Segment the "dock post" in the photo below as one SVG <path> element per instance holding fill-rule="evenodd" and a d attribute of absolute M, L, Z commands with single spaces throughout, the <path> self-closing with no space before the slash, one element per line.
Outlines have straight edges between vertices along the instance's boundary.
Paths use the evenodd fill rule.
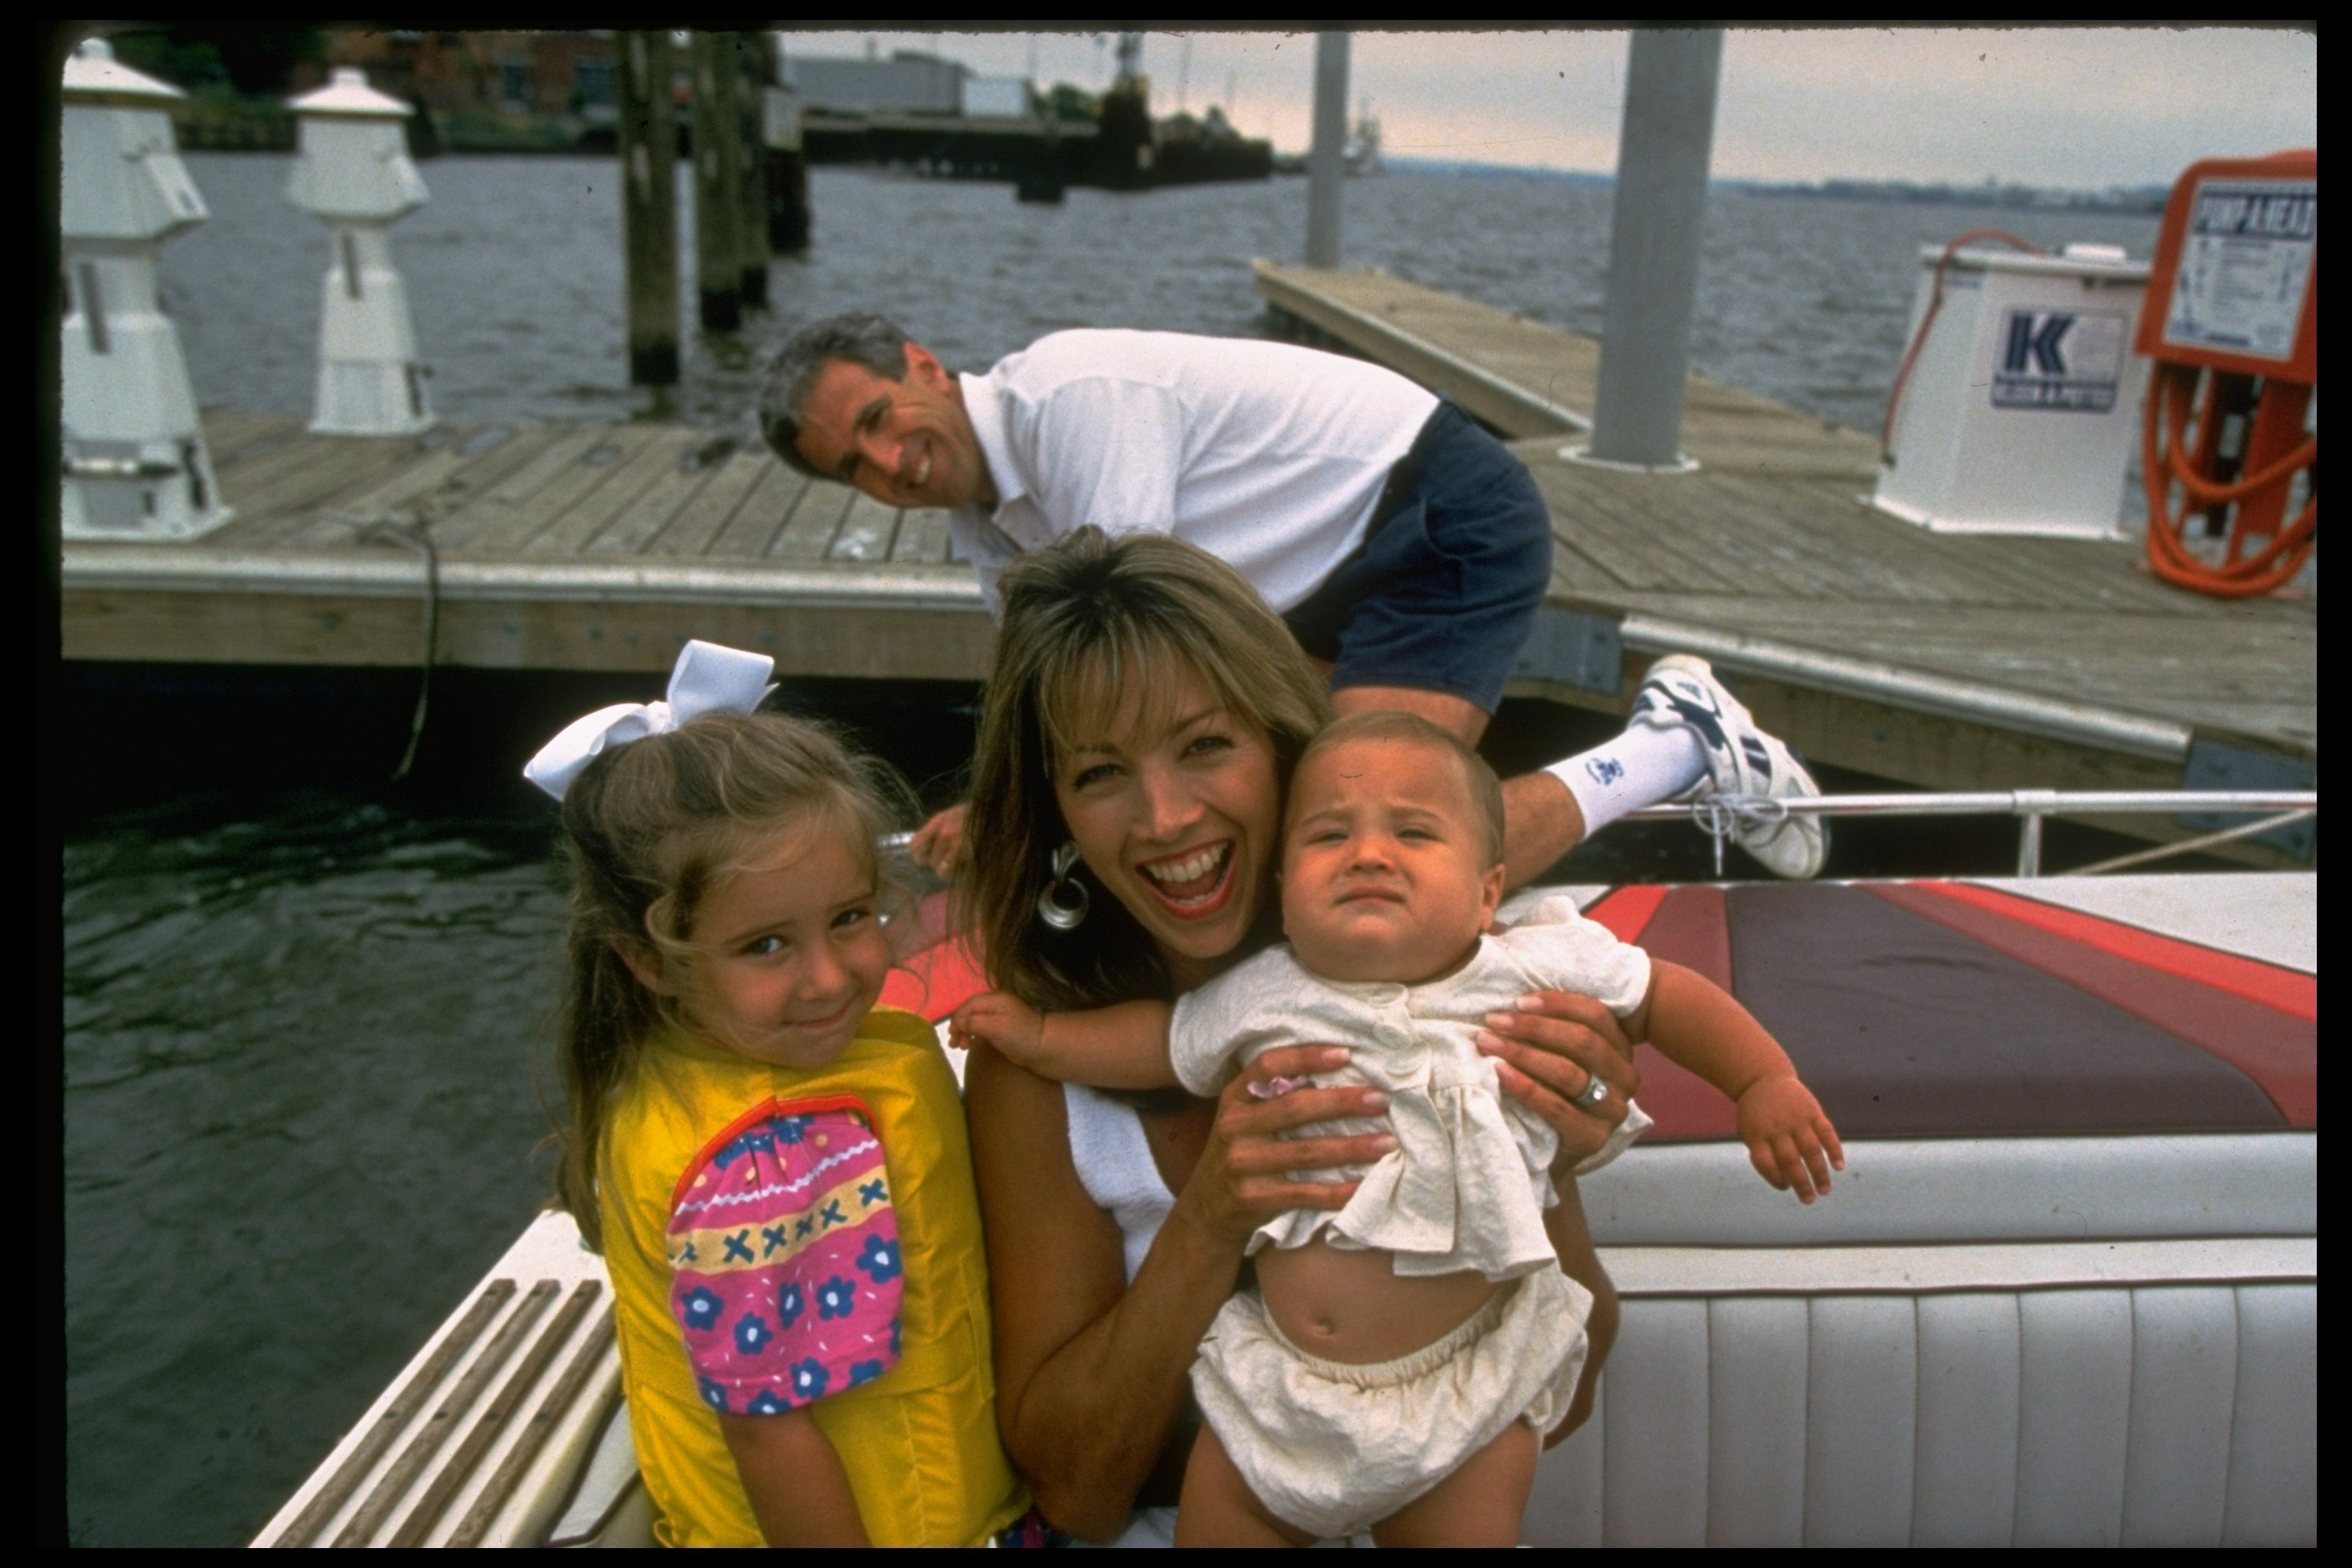
<path fill-rule="evenodd" d="M 675 201 L 676 119 L 672 91 L 672 44 L 667 30 L 623 32 L 618 37 L 619 152 L 622 173 L 630 379 L 634 385 L 675 385 L 679 378 L 677 233 Z"/>
<path fill-rule="evenodd" d="M 783 58 L 778 58 L 772 79 L 762 93 L 761 142 L 764 150 L 765 221 L 771 254 L 797 252 L 806 248 L 810 232 L 807 167 L 804 154 L 799 101 Z"/>
<path fill-rule="evenodd" d="M 93 37 L 65 62 L 61 84 L 59 232 L 66 298 L 60 330 L 61 431 L 60 521 L 63 538 L 149 540 L 194 538 L 227 522 L 231 513 L 221 502 L 179 336 L 158 301 L 157 275 L 163 243 L 206 219 L 207 211 L 178 152 L 169 110 L 182 91 L 118 63 L 105 40 Z"/>
<path fill-rule="evenodd" d="M 736 169 L 739 206 L 736 228 L 740 270 L 740 294 L 745 307 L 768 307 L 770 248 L 766 218 L 767 185 L 761 122 L 764 117 L 764 91 L 772 76 L 764 34 L 746 31 L 732 35 L 735 69 L 732 76 L 730 98 L 738 128 Z"/>
<path fill-rule="evenodd" d="M 1307 267 L 1334 268 L 1339 265 L 1342 189 L 1345 182 L 1344 153 L 1349 34 L 1343 32 L 1323 32 L 1317 35 L 1312 142 L 1308 163 L 1308 222 L 1305 260 Z"/>
<path fill-rule="evenodd" d="M 732 104 L 733 50 L 726 35 L 698 30 L 690 33 L 694 205 L 699 323 L 704 331 L 731 331 L 740 329 L 741 313 L 740 253 L 735 233 L 740 206 L 739 133 Z"/>
<path fill-rule="evenodd" d="M 363 70 L 337 67 L 327 87 L 295 99 L 289 104 L 298 122 L 299 153 L 287 186 L 291 204 L 325 222 L 331 235 L 331 259 L 323 279 L 319 374 L 311 431 L 327 435 L 413 435 L 435 424 L 403 280 L 393 264 L 389 234 L 392 225 L 427 202 L 427 191 L 406 151 L 405 123 L 415 112 L 407 103 L 368 87 Z"/>
<path fill-rule="evenodd" d="M 1592 439 L 1585 454 L 1593 460 L 1675 470 L 1694 466 L 1678 450 L 1688 367 L 1689 343 L 1722 47 L 1720 29 L 1635 30 L 1631 37 Z"/>

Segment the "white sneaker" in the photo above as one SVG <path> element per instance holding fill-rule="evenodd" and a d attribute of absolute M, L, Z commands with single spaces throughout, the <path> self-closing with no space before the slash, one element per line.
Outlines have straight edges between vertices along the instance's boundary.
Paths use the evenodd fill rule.
<path fill-rule="evenodd" d="M 1774 800 L 1819 795 L 1818 784 L 1781 741 L 1757 727 L 1748 710 L 1715 678 L 1706 660 L 1692 655 L 1674 654 L 1660 658 L 1652 666 L 1633 702 L 1630 721 L 1658 727 L 1682 725 L 1698 738 L 1706 755 L 1709 776 L 1684 798 L 1720 795 Z M 1781 814 L 1767 811 L 1737 813 L 1733 833 L 1743 848 L 1775 874 L 1788 879 L 1808 879 L 1819 874 L 1827 857 L 1827 823 L 1809 814 Z"/>

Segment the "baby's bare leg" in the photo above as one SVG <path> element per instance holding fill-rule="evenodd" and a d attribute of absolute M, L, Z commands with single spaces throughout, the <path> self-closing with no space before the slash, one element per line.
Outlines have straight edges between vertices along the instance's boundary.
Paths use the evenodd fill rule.
<path fill-rule="evenodd" d="M 1267 1512 L 1210 1428 L 1204 1425 L 1200 1431 L 1185 1473 L 1174 1532 L 1176 1546 L 1307 1546 L 1315 1539 Z"/>
<path fill-rule="evenodd" d="M 1511 1547 L 1518 1542 L 1524 1512 L 1530 1495 L 1539 1446 L 1534 1428 L 1518 1420 L 1422 1497 L 1372 1528 L 1374 1542 L 1381 1547 Z"/>

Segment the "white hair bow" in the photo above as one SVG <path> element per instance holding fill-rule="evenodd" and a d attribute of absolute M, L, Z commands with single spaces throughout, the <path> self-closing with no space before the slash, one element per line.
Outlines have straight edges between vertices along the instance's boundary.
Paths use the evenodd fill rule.
<path fill-rule="evenodd" d="M 669 731 L 702 714 L 721 711 L 751 712 L 776 688 L 768 682 L 774 662 L 772 657 L 690 639 L 681 651 L 669 680 L 666 700 L 647 704 L 623 703 L 601 709 L 571 723 L 542 747 L 523 770 L 524 777 L 559 801 L 583 769 L 604 751 Z"/>

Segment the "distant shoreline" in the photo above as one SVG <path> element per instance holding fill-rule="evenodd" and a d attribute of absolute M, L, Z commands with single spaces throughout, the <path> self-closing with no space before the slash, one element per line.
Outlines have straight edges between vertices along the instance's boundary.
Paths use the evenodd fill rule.
<path fill-rule="evenodd" d="M 1809 184 L 1716 177 L 1709 188 L 1767 198 L 1809 198 L 1883 205 L 1962 205 L 2000 209 L 2157 215 L 2163 211 L 2170 189 L 2158 186 L 2095 192 L 2020 185 L 1963 186 L 1878 181 L 1831 180 Z M 1462 161 L 1383 156 L 1385 173 L 1484 179 L 1516 179 L 1603 188 L 1614 187 L 1614 174 L 1547 169 Z M 444 140 L 430 153 L 412 148 L 414 155 L 473 157 L 540 156 L 610 157 L 613 149 L 589 142 L 483 141 L 463 136 Z M 292 153 L 290 133 L 282 141 L 189 135 L 183 127 L 182 151 L 193 153 Z M 1274 174 L 1291 174 L 1286 154 L 1276 154 Z M 824 161 L 819 168 L 873 166 Z"/>
<path fill-rule="evenodd" d="M 2039 187 L 2021 184 L 1962 185 L 1901 181 L 1828 180 L 1815 183 L 1773 182 L 1720 177 L 1710 180 L 1710 188 L 1777 198 L 1813 198 L 1869 203 L 2160 214 L 2169 195 L 2169 186 L 2148 186 L 2094 191 Z M 1383 159 L 1389 172 L 1480 178 L 1512 178 L 1612 188 L 1616 177 L 1611 173 L 1554 170 L 1472 162 L 1389 155 Z"/>

